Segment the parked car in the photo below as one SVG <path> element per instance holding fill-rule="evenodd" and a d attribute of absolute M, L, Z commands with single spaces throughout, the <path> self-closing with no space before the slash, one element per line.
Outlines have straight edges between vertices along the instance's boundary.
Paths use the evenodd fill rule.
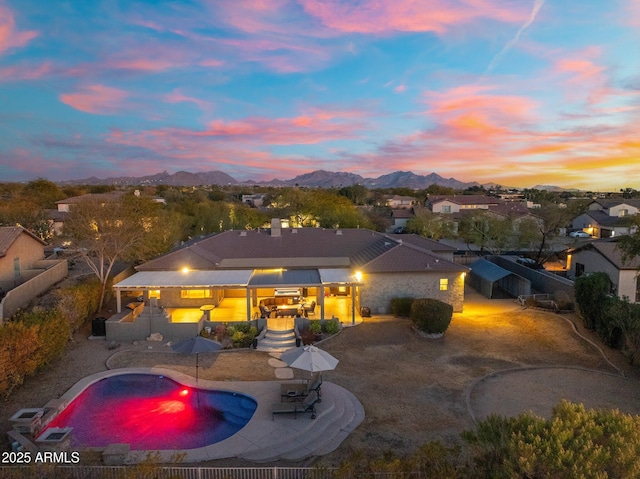
<path fill-rule="evenodd" d="M 544 269 L 544 266 L 540 263 L 533 259 L 525 257 L 520 257 L 516 259 L 516 263 L 529 267 L 529 268 L 537 270 Z"/>
<path fill-rule="evenodd" d="M 569 233 L 569 236 L 573 238 L 591 238 L 591 236 L 590 234 L 580 230 L 576 231 L 574 231 Z"/>

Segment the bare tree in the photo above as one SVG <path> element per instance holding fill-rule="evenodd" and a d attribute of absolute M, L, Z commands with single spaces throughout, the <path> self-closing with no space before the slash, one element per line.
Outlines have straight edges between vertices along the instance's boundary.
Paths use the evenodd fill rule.
<path fill-rule="evenodd" d="M 101 282 L 102 288 L 98 309 L 102 309 L 107 285 L 114 265 L 119 259 L 136 263 L 166 251 L 175 241 L 177 232 L 172 232 L 171 222 L 166 220 L 162 207 L 149 198 L 124 195 L 106 202 L 100 195 L 71 207 L 63 234 L 73 240 L 75 247 L 79 249 L 82 258 Z"/>

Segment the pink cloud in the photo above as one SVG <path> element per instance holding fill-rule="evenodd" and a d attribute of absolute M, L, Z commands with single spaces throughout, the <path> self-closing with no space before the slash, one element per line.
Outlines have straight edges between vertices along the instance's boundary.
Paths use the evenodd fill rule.
<path fill-rule="evenodd" d="M 522 23 L 529 15 L 525 8 L 517 7 L 504 2 L 485 0 L 454 1 L 436 0 L 429 1 L 397 0 L 380 0 L 373 2 L 342 2 L 338 0 L 300 0 L 307 13 L 321 20 L 324 25 L 332 29 L 345 32 L 379 34 L 396 31 L 407 32 L 434 32 L 442 35 L 455 27 L 481 19 L 490 19 L 510 23 Z"/>
<path fill-rule="evenodd" d="M 60 101 L 78 110 L 94 114 L 112 114 L 121 110 L 124 106 L 124 101 L 127 97 L 129 93 L 119 89 L 102 85 L 91 85 L 83 88 L 79 91 L 75 93 L 63 94 L 60 95 Z"/>
<path fill-rule="evenodd" d="M 406 89 L 406 85 L 402 84 L 400 84 L 394 88 L 394 91 L 397 93 L 403 93 Z"/>
<path fill-rule="evenodd" d="M 9 8 L 1 4 L 0 5 L 0 54 L 12 48 L 21 47 L 37 36 L 38 36 L 38 32 L 34 31 L 19 31 L 16 29 L 15 20 L 13 13 Z"/>
<path fill-rule="evenodd" d="M 589 104 L 594 104 L 599 103 L 611 95 L 615 94 L 614 90 L 609 86 L 606 74 L 606 68 L 597 62 L 601 56 L 602 52 L 600 47 L 590 47 L 555 60 L 552 67 L 552 73 L 560 77 L 564 82 L 563 86 L 566 97 L 572 101 L 579 101 L 585 97 Z"/>
<path fill-rule="evenodd" d="M 184 95 L 179 89 L 174 89 L 171 93 L 164 96 L 164 101 L 168 103 L 179 103 L 183 102 L 192 103 L 199 107 L 202 111 L 207 111 L 211 109 L 211 103 L 197 98 Z"/>
<path fill-rule="evenodd" d="M 26 65 L 18 65 L 6 67 L 0 67 L 0 81 L 8 81 L 31 80 L 40 78 L 46 75 L 52 71 L 51 63 L 47 62 L 36 66 Z"/>

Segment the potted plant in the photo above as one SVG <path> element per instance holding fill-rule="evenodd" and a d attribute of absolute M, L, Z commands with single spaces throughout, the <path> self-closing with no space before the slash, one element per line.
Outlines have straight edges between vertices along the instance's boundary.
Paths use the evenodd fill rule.
<path fill-rule="evenodd" d="M 322 325 L 320 321 L 316 320 L 310 322 L 309 327 L 310 332 L 314 334 L 315 340 L 316 341 L 317 341 L 321 340 L 322 336 Z"/>
<path fill-rule="evenodd" d="M 423 336 L 431 338 L 439 338 L 443 336 L 451 321 L 453 312 L 453 307 L 449 304 L 430 298 L 415 299 L 411 306 L 411 313 L 410 317 L 416 330 Z"/>

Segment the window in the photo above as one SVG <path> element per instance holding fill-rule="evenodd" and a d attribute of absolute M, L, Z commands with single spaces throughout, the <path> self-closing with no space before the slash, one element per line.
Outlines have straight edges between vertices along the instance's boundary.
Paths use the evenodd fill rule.
<path fill-rule="evenodd" d="M 451 213 L 451 206 L 449 205 L 444 205 L 446 206 L 442 206 L 442 213 Z"/>
<path fill-rule="evenodd" d="M 575 268 L 575 277 L 577 278 L 583 275 L 585 271 L 585 265 L 581 263 L 577 263 L 576 261 Z"/>
<path fill-rule="evenodd" d="M 447 291 L 448 289 L 448 279 L 446 278 L 441 278 L 439 282 L 440 287 L 440 291 Z"/>
<path fill-rule="evenodd" d="M 149 290 L 148 293 L 149 298 L 153 298 L 160 299 L 160 290 Z"/>
<path fill-rule="evenodd" d="M 208 298 L 212 298 L 212 291 L 209 289 L 191 289 L 187 290 L 181 290 L 181 298 L 199 299 Z"/>

